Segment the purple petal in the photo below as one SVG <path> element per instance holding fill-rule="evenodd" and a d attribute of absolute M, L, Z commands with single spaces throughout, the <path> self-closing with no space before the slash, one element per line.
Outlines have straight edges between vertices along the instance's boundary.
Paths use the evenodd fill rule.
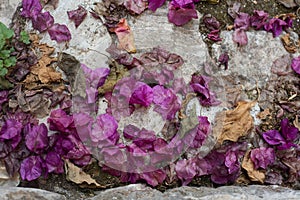
<path fill-rule="evenodd" d="M 183 185 L 186 185 L 191 182 L 194 177 L 196 176 L 197 172 L 197 168 L 196 163 L 192 162 L 192 160 L 188 160 L 184 159 L 185 160 L 181 160 L 177 161 L 175 168 L 176 173 L 178 177 L 182 182 Z"/>
<path fill-rule="evenodd" d="M 62 25 L 57 23 L 55 23 L 52 27 L 48 29 L 48 33 L 49 33 L 51 40 L 54 40 L 58 42 L 58 43 L 67 41 L 71 40 L 71 34 L 67 26 L 66 25 Z"/>
<path fill-rule="evenodd" d="M 259 147 L 261 148 L 258 148 L 251 150 L 250 157 L 254 164 L 255 169 L 261 168 L 266 169 L 268 165 L 270 165 L 274 163 L 275 159 L 275 153 L 273 148 Z"/>
<path fill-rule="evenodd" d="M 42 159 L 38 156 L 32 156 L 23 160 L 20 167 L 20 173 L 22 180 L 24 180 L 31 181 L 36 179 L 40 177 L 42 174 L 43 169 L 42 168 Z"/>
<path fill-rule="evenodd" d="M 272 32 L 273 33 L 273 37 L 275 37 L 279 36 L 282 32 L 283 28 L 289 27 L 288 26 L 288 24 L 284 21 L 280 19 L 276 18 L 272 18 L 269 22 L 264 25 L 264 29 L 269 32 Z"/>
<path fill-rule="evenodd" d="M 233 35 L 233 41 L 237 43 L 240 47 L 241 46 L 247 45 L 248 41 L 248 38 L 245 30 L 243 29 L 238 28 L 240 29 L 235 29 Z"/>
<path fill-rule="evenodd" d="M 142 105 L 142 106 L 147 107 L 152 103 L 153 99 L 153 91 L 151 87 L 146 84 L 142 82 L 138 82 L 131 96 L 130 101 L 129 103 L 133 104 L 137 104 Z"/>
<path fill-rule="evenodd" d="M 47 171 L 49 173 L 53 172 L 57 174 L 60 174 L 64 172 L 64 163 L 60 156 L 56 153 L 56 152 L 52 151 L 48 153 L 47 154 L 45 159 Z"/>
<path fill-rule="evenodd" d="M 46 12 L 44 13 L 39 13 L 32 21 L 33 28 L 39 31 L 39 32 L 43 32 L 49 29 L 54 23 L 54 19 L 52 15 L 51 16 L 50 12 Z"/>
<path fill-rule="evenodd" d="M 271 145 L 276 145 L 280 144 L 285 143 L 285 141 L 281 134 L 276 130 L 270 130 L 268 131 L 263 133 L 263 137 L 266 142 Z"/>
<path fill-rule="evenodd" d="M 284 137 L 287 142 L 292 142 L 296 140 L 299 136 L 299 132 L 298 128 L 297 128 L 289 123 L 288 119 L 286 118 L 281 121 L 281 133 L 283 137 Z"/>
<path fill-rule="evenodd" d="M 42 9 L 42 4 L 41 6 L 40 0 L 22 0 L 22 9 L 21 16 L 25 17 L 26 18 L 34 18 L 40 13 Z"/>
<path fill-rule="evenodd" d="M 80 24 L 81 24 L 87 15 L 87 11 L 81 6 L 77 6 L 79 7 L 75 10 L 69 11 L 67 11 L 68 17 L 70 20 L 74 21 L 76 29 Z"/>
<path fill-rule="evenodd" d="M 193 3 L 188 4 L 183 7 L 182 7 L 177 3 L 173 1 L 170 1 L 168 8 L 169 6 L 168 18 L 169 22 L 173 23 L 178 26 L 181 26 L 187 23 L 194 18 L 195 19 L 197 19 L 198 18 L 197 13 L 197 11 L 196 11 Z"/>
<path fill-rule="evenodd" d="M 210 124 L 207 117 L 203 116 L 198 116 L 199 124 L 197 128 L 197 132 L 194 139 L 192 145 L 191 143 L 190 147 L 195 148 L 200 148 L 208 135 L 210 132 Z"/>
<path fill-rule="evenodd" d="M 38 154 L 42 152 L 48 145 L 48 131 L 46 125 L 42 123 L 43 124 L 31 126 L 29 123 L 24 129 L 25 139 L 25 141 L 26 145 L 29 150 L 33 152 Z"/>
<path fill-rule="evenodd" d="M 234 21 L 234 25 L 235 29 L 240 29 L 247 30 L 249 28 L 250 22 L 250 18 L 249 14 L 245 13 L 239 12 L 236 17 Z"/>
<path fill-rule="evenodd" d="M 140 176 L 140 178 L 144 180 L 150 185 L 154 187 L 160 184 L 165 180 L 167 176 L 166 177 L 166 172 L 163 170 L 157 170 L 152 172 L 142 173 Z"/>
<path fill-rule="evenodd" d="M 148 8 L 154 12 L 165 3 L 166 0 L 148 0 Z"/>
<path fill-rule="evenodd" d="M 297 57 L 292 59 L 291 68 L 298 74 L 300 74 L 300 56 Z"/>
<path fill-rule="evenodd" d="M 269 14 L 263 11 L 255 10 L 254 11 L 253 17 L 252 15 L 250 18 L 250 22 L 251 26 L 255 28 L 257 30 L 261 29 L 265 24 L 269 16 Z"/>
<path fill-rule="evenodd" d="M 154 94 L 153 98 L 153 102 L 155 105 L 154 111 L 159 112 L 157 113 L 161 114 L 164 119 L 170 120 L 174 118 L 176 113 L 180 108 L 180 101 L 171 89 L 166 89 L 162 86 L 155 86 L 153 89 L 153 94 Z"/>
<path fill-rule="evenodd" d="M 54 131 L 58 131 L 68 133 L 72 132 L 74 128 L 74 124 L 73 117 L 66 114 L 66 112 L 61 109 L 57 109 L 52 111 L 49 118 L 48 117 L 47 121 L 49 124 L 49 129 Z"/>
<path fill-rule="evenodd" d="M 220 37 L 219 33 L 220 35 L 220 30 L 214 30 L 210 32 L 207 36 L 207 38 L 215 42 L 222 41 L 222 37 L 221 39 Z"/>
<path fill-rule="evenodd" d="M 207 15 L 204 15 L 202 20 L 204 24 L 210 31 L 217 30 L 220 28 L 220 22 L 214 17 L 209 14 L 205 14 Z"/>
<path fill-rule="evenodd" d="M 11 139 L 21 134 L 22 129 L 23 127 L 22 123 L 19 122 L 13 119 L 8 119 L 8 121 L 7 119 L 2 127 L 1 126 L 0 137 L 2 139 L 7 139 L 5 140 Z"/>

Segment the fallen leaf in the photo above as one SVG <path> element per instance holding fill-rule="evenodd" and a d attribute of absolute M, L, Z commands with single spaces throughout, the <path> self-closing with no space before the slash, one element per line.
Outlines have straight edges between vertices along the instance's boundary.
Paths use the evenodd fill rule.
<path fill-rule="evenodd" d="M 73 96 L 77 96 L 78 95 L 84 98 L 86 97 L 86 81 L 84 73 L 82 69 L 81 70 L 81 65 L 79 61 L 73 56 L 66 53 L 62 53 L 59 58 L 59 62 L 58 65 L 60 69 L 64 72 L 68 79 L 71 87 L 71 91 Z"/>
<path fill-rule="evenodd" d="M 12 177 L 11 178 L 7 172 L 5 165 L 2 160 L 2 162 L 0 162 L 0 186 L 3 187 L 14 187 L 19 185 L 20 181 L 19 173 L 14 173 L 16 174 Z"/>
<path fill-rule="evenodd" d="M 125 50 L 130 53 L 134 53 L 136 52 L 136 48 L 134 42 L 134 38 L 133 33 L 127 23 L 126 19 L 124 18 L 122 18 L 117 25 L 117 27 L 115 28 L 110 29 L 110 31 L 115 32 L 118 38 L 119 42 L 119 47 Z"/>
<path fill-rule="evenodd" d="M 83 171 L 82 172 L 82 168 L 80 168 L 75 165 L 68 160 L 65 160 L 65 167 L 66 175 L 66 179 L 73 182 L 77 184 L 81 184 L 88 183 L 86 184 L 91 185 L 93 184 L 98 187 L 103 187 L 95 181 L 91 176 Z"/>
<path fill-rule="evenodd" d="M 255 101 L 248 102 L 242 101 L 244 102 L 238 102 L 238 103 L 237 107 L 233 110 L 225 111 L 225 117 L 223 125 L 222 131 L 218 139 L 218 142 L 222 145 L 223 141 L 228 140 L 235 142 L 242 136 L 246 136 L 252 128 L 253 126 L 253 119 L 250 113 L 251 108 L 255 105 Z"/>
<path fill-rule="evenodd" d="M 290 53 L 295 53 L 297 52 L 297 48 L 296 44 L 293 43 L 290 38 L 290 34 L 288 33 L 284 35 L 281 38 L 281 40 L 285 49 Z"/>
<path fill-rule="evenodd" d="M 263 170 L 258 170 L 254 169 L 254 164 L 250 158 L 250 154 L 251 150 L 248 150 L 245 154 L 245 155 L 242 162 L 242 168 L 246 170 L 249 177 L 251 181 L 257 181 L 261 183 L 264 183 L 265 177 L 265 172 L 264 174 Z"/>
<path fill-rule="evenodd" d="M 294 0 L 279 0 L 277 1 L 285 6 L 285 7 L 290 8 L 296 7 L 297 5 Z"/>

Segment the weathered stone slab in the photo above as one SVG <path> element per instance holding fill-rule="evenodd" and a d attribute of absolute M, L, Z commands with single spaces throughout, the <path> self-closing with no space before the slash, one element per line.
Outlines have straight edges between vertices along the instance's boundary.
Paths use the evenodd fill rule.
<path fill-rule="evenodd" d="M 55 193 L 43 190 L 30 188 L 9 187 L 8 187 L 0 187 L 0 199 L 3 200 L 18 200 L 22 199 L 38 200 L 66 200 L 66 198 L 62 195 Z"/>

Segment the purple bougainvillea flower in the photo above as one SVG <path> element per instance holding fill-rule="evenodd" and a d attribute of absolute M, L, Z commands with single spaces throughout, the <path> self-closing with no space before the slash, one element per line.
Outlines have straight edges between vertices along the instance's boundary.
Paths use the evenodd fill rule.
<path fill-rule="evenodd" d="M 133 13 L 137 14 L 141 14 L 147 7 L 147 0 L 125 0 L 123 4 L 126 8 L 128 10 L 132 12 Z"/>
<path fill-rule="evenodd" d="M 254 12 L 252 16 L 250 18 L 250 22 L 251 26 L 255 28 L 257 30 L 261 29 L 262 28 L 263 28 L 266 23 L 269 16 L 269 14 L 261 10 L 262 11 L 256 10 L 254 10 Z"/>
<path fill-rule="evenodd" d="M 214 30 L 210 32 L 207 36 L 207 38 L 215 42 L 222 41 L 222 37 L 221 39 L 220 37 L 219 33 L 220 35 L 220 30 Z"/>
<path fill-rule="evenodd" d="M 178 178 L 182 181 L 182 185 L 186 185 L 191 182 L 194 177 L 196 176 L 197 172 L 197 168 L 196 163 L 191 160 L 192 159 L 188 160 L 185 159 L 177 161 L 175 168 L 176 173 Z"/>
<path fill-rule="evenodd" d="M 226 67 L 223 69 L 227 70 L 228 68 L 229 56 L 227 52 L 224 53 L 220 55 L 218 60 L 220 63 L 218 67 L 221 67 L 219 66 L 223 65 Z"/>
<path fill-rule="evenodd" d="M 235 42 L 240 46 L 242 46 L 247 45 L 248 41 L 248 38 L 245 30 L 241 29 L 235 29 L 233 35 L 233 41 Z"/>
<path fill-rule="evenodd" d="M 207 14 L 203 16 L 202 20 L 204 24 L 210 31 L 217 30 L 220 28 L 220 23 L 216 18 L 209 14 Z"/>
<path fill-rule="evenodd" d="M 254 164 L 255 169 L 262 168 L 262 169 L 266 169 L 268 165 L 270 165 L 274 163 L 275 159 L 275 153 L 273 148 L 259 147 L 261 148 L 258 148 L 251 150 L 250 157 L 252 161 Z"/>
<path fill-rule="evenodd" d="M 298 139 L 299 137 L 299 132 L 298 128 L 297 128 L 289 123 L 288 119 L 286 118 L 281 121 L 281 133 L 283 137 L 284 137 L 286 141 L 291 142 L 292 142 Z"/>
<path fill-rule="evenodd" d="M 273 33 L 273 37 L 277 37 L 278 36 L 282 33 L 283 29 L 288 27 L 288 24 L 284 21 L 280 19 L 276 18 L 272 18 L 272 19 L 268 21 L 269 22 L 264 25 L 264 29 L 269 32 L 272 32 Z"/>
<path fill-rule="evenodd" d="M 239 12 L 236 17 L 234 21 L 234 28 L 236 29 L 240 29 L 238 28 L 245 30 L 247 30 L 249 28 L 250 22 L 250 18 L 249 14 L 245 13 Z"/>
<path fill-rule="evenodd" d="M 170 120 L 174 118 L 176 113 L 180 108 L 180 101 L 174 93 L 173 90 L 164 88 L 163 86 L 155 86 L 153 89 L 153 94 L 154 94 L 153 98 L 153 102 L 155 105 L 154 111 L 155 111 L 162 115 L 163 119 L 165 119 Z"/>
<path fill-rule="evenodd" d="M 202 75 L 193 74 L 192 77 L 192 81 L 191 79 L 190 85 L 194 91 L 195 92 L 196 92 L 199 98 L 200 102 L 202 106 L 210 106 L 219 105 L 221 102 L 217 100 L 216 101 L 215 93 L 211 92 L 209 89 L 209 83 L 212 79 L 209 77 Z"/>
<path fill-rule="evenodd" d="M 181 1 L 171 0 L 168 7 L 169 9 L 168 14 L 168 18 L 169 22 L 173 23 L 178 26 L 181 26 L 187 23 L 194 18 L 194 19 L 198 19 L 197 12 L 193 3 L 194 2 L 189 0 L 185 1 Z"/>
<path fill-rule="evenodd" d="M 266 142 L 271 145 L 276 145 L 283 144 L 285 141 L 281 134 L 280 135 L 279 131 L 275 130 L 270 130 L 268 131 L 263 133 L 263 137 Z"/>
<path fill-rule="evenodd" d="M 148 0 L 148 8 L 154 12 L 164 4 L 166 0 Z"/>
<path fill-rule="evenodd" d="M 300 74 L 300 56 L 297 57 L 292 59 L 291 68 L 298 74 Z"/>
<path fill-rule="evenodd" d="M 160 169 L 161 170 L 158 170 L 151 172 L 142 173 L 140 176 L 140 178 L 144 180 L 150 185 L 154 187 L 160 184 L 165 180 L 167 176 L 166 177 L 166 173 L 165 171 Z"/>
<path fill-rule="evenodd" d="M 53 131 L 58 131 L 68 133 L 72 132 L 74 129 L 74 124 L 73 117 L 66 114 L 66 112 L 61 109 L 57 109 L 52 111 L 49 118 L 48 117 L 47 121 L 49 124 L 49 129 Z"/>
<path fill-rule="evenodd" d="M 197 128 L 197 132 L 193 140 L 193 143 L 189 146 L 193 148 L 197 148 L 201 147 L 206 138 L 210 132 L 210 124 L 207 117 L 205 116 L 198 116 L 199 124 Z"/>
<path fill-rule="evenodd" d="M 46 125 L 43 123 L 39 125 L 35 125 L 31 126 L 31 124 L 28 124 L 24 129 L 25 139 L 25 143 L 28 149 L 33 152 L 39 154 L 45 150 L 45 149 L 48 145 L 48 131 Z"/>
<path fill-rule="evenodd" d="M 87 99 L 87 103 L 95 103 L 97 99 L 98 93 L 98 87 L 100 87 L 104 84 L 106 79 L 110 72 L 110 69 L 108 68 L 98 68 L 94 69 L 94 70 L 87 67 L 86 65 L 82 64 L 81 63 L 81 67 L 84 72 L 86 80 L 86 89 Z"/>
<path fill-rule="evenodd" d="M 288 149 L 292 147 L 296 147 L 297 145 L 296 146 L 293 142 L 299 138 L 299 130 L 295 127 L 289 123 L 288 118 L 287 120 L 286 118 L 281 121 L 281 130 L 280 132 L 276 130 L 270 130 L 266 132 L 264 132 L 262 136 L 267 143 L 271 145 L 278 145 L 277 148 L 281 150 Z"/>
<path fill-rule="evenodd" d="M 54 19 L 52 15 L 51 16 L 50 12 L 46 12 L 44 13 L 39 13 L 36 17 L 32 19 L 32 24 L 34 29 L 38 30 L 39 32 L 43 32 L 49 29 L 54 23 Z"/>
<path fill-rule="evenodd" d="M 142 82 L 137 82 L 137 83 L 133 92 L 131 96 L 130 101 L 129 103 L 133 104 L 137 104 L 141 105 L 145 107 L 147 107 L 152 103 L 153 99 L 153 91 L 151 87 L 146 84 Z"/>
<path fill-rule="evenodd" d="M 56 152 L 52 151 L 51 151 L 49 152 L 48 152 L 45 158 L 45 163 L 47 170 L 48 173 L 52 173 L 60 174 L 64 172 L 64 163 L 60 156 Z"/>
<path fill-rule="evenodd" d="M 48 32 L 50 36 L 51 40 L 54 40 L 58 42 L 58 43 L 63 42 L 65 42 L 71 40 L 71 34 L 67 26 L 61 24 L 55 23 L 53 26 L 48 29 Z"/>
<path fill-rule="evenodd" d="M 43 162 L 40 156 L 30 156 L 22 161 L 20 168 L 20 173 L 22 180 L 25 180 L 30 181 L 34 180 L 38 178 L 42 175 L 43 169 L 42 164 Z"/>
<path fill-rule="evenodd" d="M 75 123 L 76 130 L 82 141 L 86 141 L 90 139 L 90 135 L 92 131 L 92 128 L 94 120 L 89 114 L 85 113 L 75 113 L 74 115 L 73 113 L 74 125 Z"/>
<path fill-rule="evenodd" d="M 21 16 L 25 17 L 26 18 L 34 18 L 40 13 L 42 9 L 42 4 L 41 6 L 40 0 L 22 0 L 22 9 Z"/>
<path fill-rule="evenodd" d="M 19 122 L 14 119 L 7 119 L 4 124 L 1 128 L 0 133 L 0 139 L 3 139 L 8 140 L 13 138 L 21 134 L 22 129 L 23 127 L 22 123 Z"/>
<path fill-rule="evenodd" d="M 81 24 L 87 15 L 87 13 L 86 9 L 81 6 L 77 6 L 79 7 L 75 10 L 67 11 L 68 17 L 70 20 L 74 21 L 76 29 L 80 24 Z"/>
<path fill-rule="evenodd" d="M 101 148 L 107 146 L 111 146 L 115 145 L 118 141 L 119 139 L 119 135 L 117 131 L 118 125 L 118 124 L 114 117 L 109 114 L 102 114 L 98 116 L 97 115 L 96 123 L 91 133 L 91 140 L 94 142 L 99 144 L 98 146 Z"/>

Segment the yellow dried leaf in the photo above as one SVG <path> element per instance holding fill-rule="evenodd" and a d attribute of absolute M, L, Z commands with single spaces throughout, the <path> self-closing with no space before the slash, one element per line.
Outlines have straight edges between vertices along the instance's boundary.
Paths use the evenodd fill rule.
<path fill-rule="evenodd" d="M 38 76 L 41 82 L 44 83 L 48 83 L 55 82 L 60 80 L 62 76 L 61 73 L 54 71 L 56 70 L 52 67 L 44 67 L 40 68 L 38 72 Z"/>
<path fill-rule="evenodd" d="M 242 168 L 246 170 L 249 177 L 251 181 L 256 181 L 262 183 L 264 183 L 265 177 L 265 173 L 263 171 L 257 170 L 254 168 L 254 164 L 250 158 L 250 151 L 249 149 L 246 153 L 242 162 Z"/>
<path fill-rule="evenodd" d="M 260 119 L 266 119 L 267 117 L 267 116 L 271 115 L 270 109 L 268 108 L 263 111 L 257 114 L 257 117 Z"/>
<path fill-rule="evenodd" d="M 285 49 L 290 53 L 296 53 L 297 51 L 297 46 L 292 42 L 290 38 L 290 34 L 288 33 L 284 35 L 281 38 L 281 40 Z"/>
<path fill-rule="evenodd" d="M 253 119 L 250 113 L 251 108 L 255 105 L 256 102 L 252 101 L 253 102 L 248 102 L 242 101 L 244 102 L 238 102 L 237 106 L 234 110 L 230 110 L 225 112 L 225 119 L 223 123 L 222 131 L 218 139 L 218 143 L 222 144 L 224 140 L 228 140 L 236 142 L 241 136 L 246 136 L 252 128 L 253 126 Z"/>
<path fill-rule="evenodd" d="M 93 184 L 98 187 L 100 187 L 102 186 L 95 181 L 90 175 L 86 173 L 80 168 L 75 165 L 68 160 L 66 160 L 65 163 L 66 172 L 66 176 L 67 180 L 71 181 L 77 184 L 82 184 L 86 183 L 90 185 Z"/>

